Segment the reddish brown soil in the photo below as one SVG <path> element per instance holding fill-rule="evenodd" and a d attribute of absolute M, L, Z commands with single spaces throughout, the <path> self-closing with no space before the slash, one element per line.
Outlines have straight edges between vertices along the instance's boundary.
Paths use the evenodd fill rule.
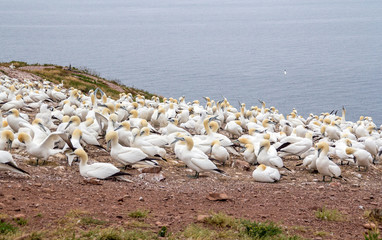
<path fill-rule="evenodd" d="M 141 174 L 136 170 L 128 170 L 134 175 L 127 178 L 134 182 L 113 181 L 109 180 L 101 181 L 102 185 L 86 184 L 80 175 L 77 164 L 71 167 L 67 165 L 63 157 L 52 157 L 44 166 L 33 166 L 23 151 L 13 150 L 14 157 L 21 167 L 31 173 L 31 177 L 26 177 L 11 173 L 0 172 L 0 203 L 1 212 L 11 216 L 23 213 L 29 221 L 28 228 L 33 231 L 51 228 L 70 210 L 83 210 L 112 224 L 122 225 L 129 220 L 127 213 L 137 209 L 150 210 L 150 217 L 145 220 L 148 224 L 167 225 L 171 232 L 183 230 L 187 224 L 195 222 L 197 215 L 213 212 L 223 212 L 235 217 L 261 221 L 271 220 L 280 224 L 296 234 L 306 237 L 314 237 L 314 233 L 321 231 L 331 233 L 324 239 L 361 239 L 365 230 L 363 226 L 368 221 L 363 217 L 365 209 L 382 208 L 380 173 L 380 167 L 361 174 L 361 178 L 358 178 L 353 166 L 343 166 L 345 181 L 335 180 L 331 183 L 316 182 L 322 177 L 296 168 L 296 160 L 286 161 L 286 165 L 295 170 L 291 172 L 284 172 L 285 176 L 278 183 L 270 184 L 253 182 L 251 172 L 229 167 L 223 168 L 229 176 L 222 176 L 210 173 L 203 174 L 199 179 L 191 179 L 185 175 L 192 173 L 177 162 L 171 160 L 167 163 L 161 163 L 163 168 L 161 172 L 167 179 L 160 181 L 155 180 L 156 174 Z M 338 210 L 345 215 L 344 221 L 337 222 L 323 221 L 315 217 L 315 210 L 323 206 Z M 102 161 L 112 161 L 107 153 L 97 149 L 90 149 L 90 158 Z M 231 199 L 227 201 L 211 201 L 206 198 L 210 192 L 226 193 Z M 34 217 L 41 213 L 41 218 Z"/>

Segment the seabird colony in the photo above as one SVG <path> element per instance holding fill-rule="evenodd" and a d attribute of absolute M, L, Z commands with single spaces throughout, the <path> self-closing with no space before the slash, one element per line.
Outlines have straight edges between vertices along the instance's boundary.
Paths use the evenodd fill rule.
<path fill-rule="evenodd" d="M 252 174 L 255 181 L 266 182 L 280 181 L 280 173 L 278 169 L 285 168 L 283 161 L 287 157 L 292 157 L 308 171 L 318 171 L 322 176 L 323 182 L 341 177 L 341 164 L 347 164 L 361 171 L 367 171 L 372 164 L 377 164 L 382 152 L 381 129 L 374 124 L 371 118 L 361 116 L 357 122 L 346 121 L 346 109 L 342 108 L 342 116 L 338 116 L 334 113 L 310 114 L 306 119 L 298 115 L 296 110 L 285 116 L 273 107 L 267 108 L 265 102 L 259 101 L 261 105 L 248 107 L 243 102 L 238 109 L 232 106 L 226 98 L 216 101 L 205 96 L 206 103 L 202 104 L 197 100 L 187 103 L 184 96 L 178 99 L 153 97 L 147 100 L 144 96 L 121 93 L 119 99 L 112 99 L 99 89 L 92 90 L 87 93 L 74 88 L 65 89 L 62 84 L 56 85 L 48 81 L 17 80 L 4 75 L 0 79 L 0 169 L 23 174 L 30 174 L 17 166 L 10 153 L 12 149 L 23 149 L 39 163 L 58 153 L 66 154 L 69 166 L 78 158 L 80 173 L 83 177 L 105 179 L 130 175 L 117 167 L 133 167 L 137 164 L 159 165 L 166 160 L 169 151 L 174 152 L 176 158 L 195 172 L 195 179 L 203 172 L 211 172 L 228 176 L 219 166 L 233 166 L 238 159 L 257 166 Z M 110 163 L 98 163 L 94 160 L 89 165 L 87 149 L 90 144 L 110 154 Z M 26 114 L 31 111 L 38 114 Z"/>

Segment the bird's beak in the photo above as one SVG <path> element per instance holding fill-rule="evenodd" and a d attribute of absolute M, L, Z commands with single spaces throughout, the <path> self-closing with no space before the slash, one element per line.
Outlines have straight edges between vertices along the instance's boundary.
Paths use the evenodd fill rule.
<path fill-rule="evenodd" d="M 318 156 L 320 156 L 320 154 L 322 150 L 323 149 L 318 149 Z"/>
<path fill-rule="evenodd" d="M 139 135 L 140 136 L 141 136 L 146 132 L 142 131 L 141 131 Z"/>
<path fill-rule="evenodd" d="M 242 152 L 242 153 L 246 151 L 248 149 L 244 147 L 245 148 L 242 148 L 240 152 Z"/>
<path fill-rule="evenodd" d="M 12 141 L 10 138 L 7 142 L 8 146 L 8 151 L 10 151 L 12 147 Z"/>
<path fill-rule="evenodd" d="M 261 146 L 259 150 L 257 155 L 259 155 L 264 148 L 264 146 Z"/>
<path fill-rule="evenodd" d="M 161 112 L 159 112 L 157 116 L 157 120 L 161 114 Z"/>
<path fill-rule="evenodd" d="M 69 121 L 67 125 L 64 130 L 66 130 L 72 123 L 72 121 Z"/>
<path fill-rule="evenodd" d="M 13 112 L 9 111 L 3 114 L 6 116 L 13 114 L 11 113 Z"/>
<path fill-rule="evenodd" d="M 175 140 L 170 144 L 173 144 L 179 141 L 184 141 L 184 138 L 180 138 L 176 137 Z"/>
<path fill-rule="evenodd" d="M 111 141 L 110 139 L 107 143 L 107 147 L 106 150 L 109 151 L 111 147 Z"/>
<path fill-rule="evenodd" d="M 209 118 L 209 122 L 210 122 L 217 119 L 218 116 L 217 115 Z"/>
<path fill-rule="evenodd" d="M 42 123 L 38 123 L 38 124 L 40 127 L 40 129 L 41 127 L 43 131 L 46 132 L 46 130 Z"/>
<path fill-rule="evenodd" d="M 113 130 L 116 131 L 122 128 L 123 126 L 124 125 L 119 125 L 118 127 Z"/>

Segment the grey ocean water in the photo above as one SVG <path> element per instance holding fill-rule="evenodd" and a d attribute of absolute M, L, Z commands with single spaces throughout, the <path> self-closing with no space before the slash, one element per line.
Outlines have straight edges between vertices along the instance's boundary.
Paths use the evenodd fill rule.
<path fill-rule="evenodd" d="M 178 97 L 185 95 L 189 101 L 207 96 L 219 100 L 226 96 L 232 103 L 245 102 L 248 106 L 258 104 L 257 99 L 265 100 L 268 106 L 274 106 L 284 113 L 289 113 L 294 107 L 305 117 L 311 112 L 317 114 L 346 106 L 349 120 L 356 120 L 361 115 L 371 116 L 377 124 L 382 124 L 382 1 L 377 0 L 184 0 L 149 1 L 145 0 L 113 0 L 109 1 L 79 0 L 52 1 L 40 0 L 0 0 L 0 61 L 20 60 L 32 63 L 52 63 L 62 65 L 85 66 L 95 70 L 106 78 L 119 80 L 127 85 L 136 87 L 168 97 Z"/>

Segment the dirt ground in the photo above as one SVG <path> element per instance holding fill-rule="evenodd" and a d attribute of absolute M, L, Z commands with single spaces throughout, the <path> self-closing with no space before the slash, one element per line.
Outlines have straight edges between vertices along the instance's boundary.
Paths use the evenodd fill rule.
<path fill-rule="evenodd" d="M 64 156 L 52 157 L 44 165 L 36 166 L 23 150 L 13 150 L 14 157 L 21 167 L 30 173 L 30 177 L 0 171 L 0 211 L 10 216 L 24 214 L 28 221 L 28 230 L 37 231 L 54 227 L 58 220 L 71 210 L 80 210 L 88 212 L 94 216 L 115 225 L 123 225 L 128 219 L 125 214 L 137 209 L 149 210 L 151 216 L 144 221 L 158 227 L 164 225 L 172 232 L 181 231 L 188 224 L 196 222 L 197 215 L 222 212 L 234 217 L 262 221 L 272 221 L 286 227 L 295 234 L 309 238 L 321 238 L 314 235 L 318 232 L 327 232 L 323 239 L 362 239 L 365 231 L 364 224 L 368 222 L 364 216 L 365 210 L 382 207 L 381 190 L 381 166 L 371 169 L 367 172 L 354 172 L 355 166 L 342 166 L 346 180 L 335 180 L 331 183 L 321 182 L 321 176 L 296 168 L 297 159 L 284 162 L 293 172 L 281 171 L 284 175 L 279 183 L 270 184 L 254 182 L 251 176 L 253 166 L 249 172 L 238 168 L 222 167 L 229 176 L 223 176 L 211 173 L 205 173 L 198 179 L 192 179 L 186 176 L 192 173 L 181 164 L 176 162 L 173 155 L 169 153 L 169 161 L 161 163 L 162 169 L 161 173 L 141 173 L 136 170 L 127 170 L 134 175 L 127 177 L 131 182 L 106 180 L 94 183 L 87 182 L 80 176 L 78 165 L 68 166 Z M 324 221 L 316 218 L 315 211 L 324 206 L 329 209 L 338 209 L 346 218 L 342 221 Z M 88 149 L 91 159 L 110 162 L 110 157 L 107 152 L 97 149 Z M 226 193 L 230 199 L 226 201 L 212 201 L 207 199 L 208 193 Z"/>
<path fill-rule="evenodd" d="M 126 170 L 133 175 L 127 177 L 131 182 L 107 180 L 96 182 L 85 181 L 79 174 L 78 162 L 69 167 L 64 156 L 58 155 L 50 158 L 45 164 L 37 166 L 24 150 L 12 149 L 12 155 L 21 168 L 29 172 L 31 176 L 24 176 L 8 172 L 0 171 L 0 213 L 9 217 L 22 216 L 28 220 L 28 224 L 24 227 L 24 231 L 29 232 L 51 229 L 57 226 L 59 220 L 72 210 L 79 210 L 88 212 L 98 219 L 106 221 L 112 226 L 123 226 L 130 220 L 127 214 L 136 209 L 149 210 L 149 217 L 144 221 L 158 229 L 162 226 L 167 226 L 170 232 L 182 231 L 188 224 L 197 222 L 197 215 L 223 212 L 236 218 L 242 218 L 259 221 L 272 221 L 284 227 L 290 232 L 309 239 L 363 239 L 366 230 L 364 226 L 369 221 L 365 216 L 365 211 L 382 207 L 382 165 L 372 166 L 367 172 L 358 172 L 354 166 L 341 166 L 345 180 L 334 180 L 330 183 L 321 181 L 322 177 L 318 174 L 314 174 L 296 166 L 300 161 L 293 159 L 286 159 L 284 164 L 293 171 L 281 171 L 283 176 L 280 182 L 271 184 L 255 182 L 251 176 L 254 166 L 247 172 L 239 167 L 221 166 L 228 176 L 204 172 L 199 179 L 193 179 L 186 176 L 194 173 L 178 162 L 169 148 L 167 157 L 169 162 L 160 162 L 162 169 L 159 173 L 142 173 L 137 170 Z M 340 211 L 345 218 L 340 221 L 324 221 L 317 218 L 314 212 L 323 207 Z M 103 150 L 88 147 L 89 159 L 104 162 L 113 162 L 109 154 Z M 230 199 L 224 201 L 212 201 L 206 198 L 211 193 L 226 193 Z"/>

